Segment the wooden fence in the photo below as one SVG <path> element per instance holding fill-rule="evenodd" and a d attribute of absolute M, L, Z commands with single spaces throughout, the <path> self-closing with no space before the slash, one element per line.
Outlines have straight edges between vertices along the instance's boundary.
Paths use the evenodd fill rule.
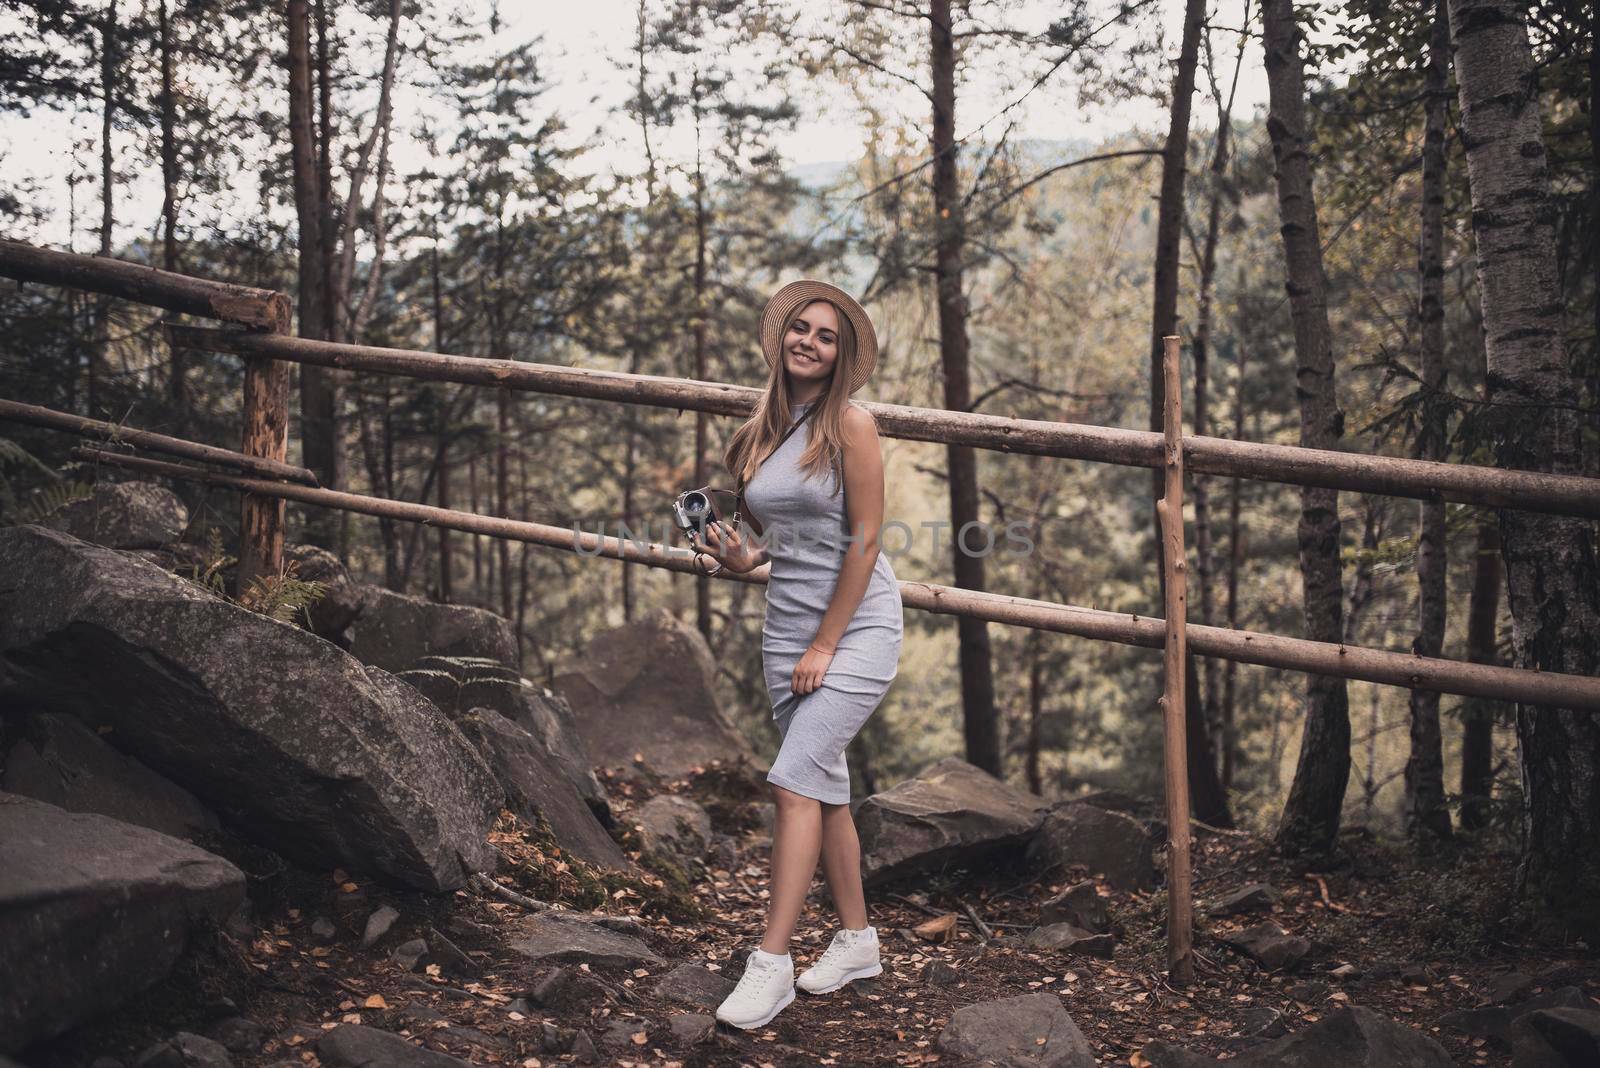
<path fill-rule="evenodd" d="M 1497 667 L 1187 623 L 1181 487 L 1184 471 L 1600 519 L 1600 480 L 1184 435 L 1181 426 L 1178 338 L 1165 339 L 1166 404 L 1162 434 L 866 402 L 886 436 L 1165 470 L 1165 496 L 1158 506 L 1162 527 L 1165 618 L 1139 616 L 903 580 L 902 599 L 911 608 L 1165 650 L 1164 741 L 1168 836 L 1169 966 L 1174 981 L 1192 980 L 1189 805 L 1187 788 L 1183 674 L 1185 652 L 1384 684 L 1600 711 L 1600 678 Z M 690 551 L 556 527 L 320 488 L 309 472 L 287 464 L 288 368 L 290 362 L 742 417 L 753 411 L 760 390 L 735 385 L 288 338 L 290 302 L 282 294 L 180 275 L 107 258 L 78 256 L 0 240 L 0 274 L 20 281 L 75 287 L 239 325 L 243 332 L 171 325 L 172 343 L 245 358 L 243 445 L 238 453 L 9 401 L 0 401 L 0 416 L 232 469 L 227 473 L 98 449 L 78 449 L 82 458 L 154 474 L 233 488 L 241 492 L 240 582 L 282 569 L 284 501 L 418 522 L 679 571 L 695 571 Z M 766 582 L 769 567 L 746 574 L 722 573 L 725 581 Z"/>

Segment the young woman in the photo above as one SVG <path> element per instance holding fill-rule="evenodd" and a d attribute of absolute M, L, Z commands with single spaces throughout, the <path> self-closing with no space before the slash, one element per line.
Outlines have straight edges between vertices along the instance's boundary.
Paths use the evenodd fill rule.
<path fill-rule="evenodd" d="M 883 464 L 875 420 L 848 397 L 864 384 L 876 363 L 877 343 L 871 321 L 857 302 L 837 287 L 812 279 L 784 285 L 768 302 L 761 320 L 761 345 L 770 370 L 765 394 L 750 420 L 733 435 L 724 458 L 729 470 L 747 481 L 744 514 L 761 545 L 726 523 L 708 529 L 700 548 L 723 566 L 742 573 L 771 560 L 762 646 L 765 676 L 782 744 L 768 774 L 776 809 L 771 855 L 770 895 L 764 938 L 748 956 L 743 977 L 717 1010 L 717 1018 L 742 1029 L 763 1026 L 794 999 L 794 987 L 820 994 L 881 971 L 876 930 L 867 921 L 845 748 L 880 702 L 897 672 L 903 632 L 902 605 L 897 578 L 877 542 L 885 509 Z M 796 980 L 788 948 L 819 858 L 842 926 L 820 958 Z"/>

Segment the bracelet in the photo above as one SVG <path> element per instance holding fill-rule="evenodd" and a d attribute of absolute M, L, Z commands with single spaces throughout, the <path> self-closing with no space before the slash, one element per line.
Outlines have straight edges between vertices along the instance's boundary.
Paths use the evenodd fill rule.
<path fill-rule="evenodd" d="M 715 576 L 725 569 L 723 563 L 717 560 L 713 557 L 715 568 L 711 570 L 701 570 L 700 573 L 707 577 Z M 697 553 L 696 558 L 698 568 L 698 560 L 700 556 L 709 556 L 709 554 L 701 553 Z"/>

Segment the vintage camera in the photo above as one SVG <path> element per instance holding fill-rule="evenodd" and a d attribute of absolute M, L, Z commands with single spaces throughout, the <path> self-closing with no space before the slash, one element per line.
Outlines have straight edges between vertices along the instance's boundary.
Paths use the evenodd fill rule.
<path fill-rule="evenodd" d="M 675 524 L 693 541 L 697 542 L 703 539 L 707 526 L 721 520 L 731 526 L 736 526 L 739 518 L 739 497 L 735 492 L 720 488 L 707 486 L 702 488 L 685 491 L 676 498 L 672 507 Z"/>

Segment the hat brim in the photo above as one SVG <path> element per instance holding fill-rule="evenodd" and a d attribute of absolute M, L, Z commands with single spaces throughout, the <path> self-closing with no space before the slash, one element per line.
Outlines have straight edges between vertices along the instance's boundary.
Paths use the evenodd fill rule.
<path fill-rule="evenodd" d="M 795 311 L 816 300 L 826 299 L 841 307 L 850 320 L 856 336 L 857 358 L 849 393 L 854 394 L 870 377 L 877 361 L 878 347 L 876 333 L 869 316 L 856 300 L 838 287 L 820 280 L 802 279 L 784 285 L 769 300 L 760 319 L 760 337 L 763 354 L 770 368 L 780 359 L 782 330 Z"/>

